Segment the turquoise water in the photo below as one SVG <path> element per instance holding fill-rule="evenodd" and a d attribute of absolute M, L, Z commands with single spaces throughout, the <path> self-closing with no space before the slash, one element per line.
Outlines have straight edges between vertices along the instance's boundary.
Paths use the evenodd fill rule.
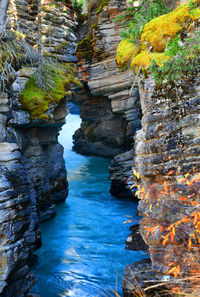
<path fill-rule="evenodd" d="M 80 119 L 78 115 L 67 115 L 67 123 L 63 128 L 60 134 L 59 140 L 65 149 L 64 155 L 68 172 L 69 190 L 69 195 L 66 202 L 57 206 L 57 216 L 52 220 L 41 225 L 43 244 L 42 248 L 36 252 L 40 259 L 33 269 L 37 279 L 33 293 L 37 293 L 42 297 L 56 297 L 61 296 L 84 297 L 117 296 L 110 292 L 117 287 L 118 292 L 122 297 L 122 292 L 120 284 L 123 272 L 124 266 L 145 257 L 144 252 L 125 251 L 125 239 L 129 233 L 128 224 L 122 224 L 127 219 L 126 215 L 134 215 L 137 205 L 130 201 L 120 200 L 113 197 L 109 194 L 110 183 L 108 179 L 108 167 L 111 160 L 98 157 L 88 157 L 80 155 L 72 151 L 72 136 L 74 132 L 80 125 Z"/>

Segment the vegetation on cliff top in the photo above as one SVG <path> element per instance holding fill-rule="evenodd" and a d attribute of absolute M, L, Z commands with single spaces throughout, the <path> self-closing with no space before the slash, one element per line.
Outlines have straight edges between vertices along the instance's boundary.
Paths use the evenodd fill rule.
<path fill-rule="evenodd" d="M 130 64 L 132 69 L 137 71 L 138 69 L 156 71 L 156 64 L 159 70 L 155 76 L 157 78 L 160 71 L 160 67 L 162 67 L 168 63 L 171 58 L 178 53 L 178 51 L 185 48 L 179 46 L 185 37 L 184 34 L 194 30 L 198 23 L 198 20 L 200 16 L 199 0 L 190 1 L 179 6 L 171 12 L 153 19 L 142 27 L 140 33 L 140 38 L 137 42 L 130 39 L 123 40 L 119 45 L 117 50 L 116 61 L 120 68 L 128 67 Z M 192 42 L 193 48 L 191 48 L 191 54 L 189 54 L 189 59 L 191 59 L 198 45 L 198 42 Z M 189 38 L 186 44 L 189 45 Z M 185 52 L 184 57 L 188 56 Z M 175 51 L 171 50 L 176 47 Z M 153 67 L 149 68 L 152 63 Z"/>
<path fill-rule="evenodd" d="M 30 119 L 48 119 L 49 108 L 52 108 L 52 103 L 56 104 L 66 95 L 70 95 L 71 84 L 81 85 L 76 75 L 76 70 L 73 64 L 69 63 L 60 63 L 57 59 L 55 54 L 51 54 L 50 58 L 48 53 L 44 56 L 42 37 L 42 13 L 41 2 L 38 1 L 36 41 L 35 47 L 39 50 L 34 49 L 29 43 L 28 38 L 21 32 L 12 27 L 12 23 L 6 22 L 4 20 L 3 29 L 0 33 L 0 91 L 4 91 L 12 84 L 16 77 L 16 71 L 20 69 L 22 65 L 26 64 L 29 67 L 36 67 L 37 69 L 27 83 L 26 82 L 25 88 L 19 95 L 19 100 L 22 104 L 22 108 L 30 113 Z M 67 41 L 63 41 L 54 49 L 63 51 L 66 47 Z M 48 7 L 43 7 L 43 11 L 50 9 L 59 4 L 63 1 L 57 1 L 59 3 L 48 4 Z M 28 36 L 30 33 L 27 28 Z M 20 27 L 17 22 L 17 26 Z"/>
<path fill-rule="evenodd" d="M 76 75 L 76 70 L 73 64 L 68 63 L 64 64 L 61 64 L 50 59 L 49 61 L 43 63 L 42 70 L 42 76 L 41 87 L 38 86 L 37 79 L 37 72 L 33 74 L 33 75 L 26 84 L 24 89 L 19 96 L 19 101 L 21 102 L 23 109 L 29 111 L 31 120 L 38 119 L 44 119 L 48 118 L 48 111 L 50 103 L 58 103 L 66 95 L 70 96 L 71 94 L 70 87 L 71 89 L 71 84 L 75 84 L 81 86 L 80 82 Z"/>
<path fill-rule="evenodd" d="M 103 38 L 99 36 L 98 27 L 97 15 L 101 13 L 106 5 L 107 6 L 108 6 L 109 0 L 91 0 L 90 2 L 89 0 L 87 7 L 87 12 L 89 13 L 79 14 L 77 20 L 80 27 L 84 21 L 88 19 L 88 16 L 90 16 L 89 18 L 91 22 L 90 27 L 88 33 L 88 35 L 77 43 L 77 55 L 79 59 L 85 59 L 90 62 L 94 56 L 97 60 L 107 56 L 109 54 L 103 51 L 97 46 L 96 41 Z M 87 4 L 87 0 L 83 0 L 84 5 L 86 2 Z M 94 16 L 95 13 L 96 16 Z"/>
<path fill-rule="evenodd" d="M 133 0 L 129 2 L 129 5 L 123 14 L 115 19 L 113 20 L 116 21 L 121 20 L 121 25 L 123 29 L 120 34 L 123 38 L 127 39 L 133 42 L 137 42 L 139 39 L 145 25 L 153 19 L 161 15 L 168 13 L 170 10 L 167 4 L 169 0 L 144 0 L 136 1 L 138 0 Z"/>
<path fill-rule="evenodd" d="M 169 48 L 164 55 L 166 58 L 166 62 L 160 64 L 154 59 L 152 60 L 151 65 L 149 69 L 151 72 L 154 78 L 158 83 L 162 83 L 164 80 L 171 81 L 185 77 L 192 76 L 196 76 L 199 70 L 200 64 L 200 32 L 196 31 L 192 36 L 185 39 L 182 44 L 179 37 L 175 38 L 171 44 Z M 170 54 L 170 50 L 174 47 L 174 54 Z"/>
<path fill-rule="evenodd" d="M 84 1 L 72 0 L 72 5 L 73 9 L 77 14 L 78 16 L 82 13 Z"/>

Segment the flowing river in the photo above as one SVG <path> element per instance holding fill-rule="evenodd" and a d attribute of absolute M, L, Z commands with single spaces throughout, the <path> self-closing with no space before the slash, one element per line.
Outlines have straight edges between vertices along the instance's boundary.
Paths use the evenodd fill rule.
<path fill-rule="evenodd" d="M 126 215 L 130 215 L 134 216 L 137 204 L 127 200 L 121 200 L 111 196 L 109 192 L 110 184 L 108 177 L 108 167 L 111 160 L 104 158 L 83 156 L 72 151 L 72 136 L 79 127 L 81 122 L 79 115 L 68 114 L 67 118 L 67 123 L 63 128 L 59 137 L 59 142 L 63 145 L 65 150 L 64 155 L 68 172 L 69 190 L 69 195 L 65 203 L 57 205 L 57 216 L 49 222 L 41 224 L 41 228 L 43 245 L 36 253 L 39 257 L 38 263 L 33 268 L 37 281 L 33 291 L 43 297 L 62 297 L 66 296 L 79 297 L 90 297 L 117 296 L 111 290 L 117 290 L 118 294 L 122 296 L 121 282 L 124 268 L 126 264 L 130 264 L 145 257 L 144 252 L 125 251 L 125 240 L 130 232 L 127 224 L 122 223 L 127 219 Z M 137 222 L 136 216 L 134 221 Z"/>

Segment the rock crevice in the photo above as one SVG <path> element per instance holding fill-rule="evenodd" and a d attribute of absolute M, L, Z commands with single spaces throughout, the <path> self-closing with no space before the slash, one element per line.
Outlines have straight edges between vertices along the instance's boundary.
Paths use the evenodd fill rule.
<path fill-rule="evenodd" d="M 89 8 L 88 18 L 84 23 L 79 26 L 79 38 L 77 54 L 79 60 L 78 64 L 80 76 L 85 86 L 85 94 L 82 89 L 72 100 L 81 105 L 81 112 L 82 124 L 80 129 L 75 133 L 74 140 L 74 149 L 78 152 L 85 154 L 92 154 L 112 158 L 116 157 L 112 163 L 110 169 L 112 184 L 111 189 L 111 193 L 121 197 L 126 195 L 132 197 L 133 193 L 129 189 L 130 186 L 127 180 L 132 170 L 132 161 L 131 150 L 133 146 L 133 136 L 137 130 L 141 127 L 139 97 L 138 88 L 136 87 L 130 92 L 133 82 L 135 78 L 131 70 L 122 71 L 118 69 L 115 62 L 116 48 L 121 39 L 120 34 L 120 22 L 113 22 L 113 19 L 121 15 L 126 7 L 126 1 L 110 1 L 100 10 L 96 2 Z M 123 169 L 120 167 L 123 163 Z"/>

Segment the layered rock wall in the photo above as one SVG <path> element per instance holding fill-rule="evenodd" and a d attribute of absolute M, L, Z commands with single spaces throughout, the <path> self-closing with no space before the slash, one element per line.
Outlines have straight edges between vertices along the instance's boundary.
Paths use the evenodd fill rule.
<path fill-rule="evenodd" d="M 74 18 L 75 16 L 72 7 L 71 2 L 67 0 L 65 1 L 56 1 L 54 2 L 46 0 L 41 0 L 41 18 L 42 22 L 41 26 L 43 53 L 50 55 L 62 62 L 76 62 L 77 60 L 75 55 L 76 47 L 76 38 L 74 32 L 76 25 Z M 37 48 L 38 38 L 37 25 L 38 27 L 38 7 L 35 1 L 31 0 L 19 1 L 11 0 L 8 9 L 9 22 L 11 27 L 16 30 L 20 30 L 20 32 L 24 34 L 24 37 L 27 42 L 36 48 Z"/>
<path fill-rule="evenodd" d="M 66 98 L 56 103 L 51 103 L 48 109 L 46 118 L 42 120 L 31 118 L 29 113 L 23 109 L 19 99 L 19 94 L 24 88 L 35 69 L 22 64 L 16 70 L 16 79 L 7 92 L 1 92 L 0 97 L 0 200 L 0 211 L 1 215 L 0 230 L 0 296 L 5 297 L 22 297 L 26 296 L 34 282 L 34 277 L 29 270 L 28 263 L 29 258 L 34 250 L 40 247 L 41 239 L 38 222 L 52 218 L 56 214 L 55 203 L 66 200 L 68 192 L 67 178 L 62 146 L 58 142 L 58 135 L 67 115 Z M 42 7 L 42 39 L 44 43 L 43 51 L 52 56 L 56 55 L 58 60 L 62 62 L 69 62 L 76 61 L 75 52 L 75 36 L 72 30 L 75 26 L 74 16 L 69 2 L 64 3 L 45 3 Z M 14 29 L 24 34 L 28 46 L 24 62 L 32 62 L 36 68 L 37 52 L 34 48 L 37 43 L 37 6 L 32 1 L 11 1 L 9 6 L 10 26 Z"/>
<path fill-rule="evenodd" d="M 49 122 L 44 123 L 38 122 L 32 123 L 30 122 L 28 113 L 20 109 L 20 105 L 15 97 L 8 99 L 6 94 L 1 94 L 1 118 L 3 119 L 1 123 L 1 140 L 0 144 L 1 148 L 0 160 L 1 174 L 1 190 L 2 202 L 0 206 L 2 215 L 1 230 L 1 255 L 0 260 L 2 263 L 1 296 L 17 296 L 16 291 L 23 296 L 23 292 L 27 292 L 33 282 L 33 277 L 28 271 L 27 261 L 32 252 L 41 245 L 40 233 L 38 227 L 38 222 L 52 218 L 55 214 L 55 202 L 63 201 L 67 198 L 68 189 L 66 171 L 63 156 L 63 149 L 57 140 L 59 131 L 65 120 L 66 113 L 63 114 L 63 103 L 54 109 L 62 109 L 61 118 L 56 116 Z"/>
<path fill-rule="evenodd" d="M 122 71 L 117 68 L 115 61 L 116 48 L 121 39 L 120 34 L 120 23 L 112 21 L 117 17 L 121 15 L 126 7 L 126 1 L 109 1 L 108 4 L 100 8 L 98 1 L 92 1 L 89 5 L 88 20 L 81 25 L 79 31 L 78 55 L 79 59 L 79 73 L 85 85 L 86 92 L 83 98 L 83 92 L 78 94 L 74 100 L 81 105 L 81 117 L 83 121 L 80 129 L 75 133 L 74 140 L 74 149 L 79 152 L 85 154 L 93 154 L 106 157 L 116 158 L 111 164 L 112 193 L 119 196 L 132 195 L 127 184 L 127 180 L 131 173 L 133 136 L 138 128 L 140 128 L 140 116 L 139 95 L 137 87 L 133 88 L 131 94 L 129 93 L 135 78 L 133 74 L 130 70 Z M 121 164 L 124 164 L 122 169 Z"/>
<path fill-rule="evenodd" d="M 185 276 L 195 271 L 199 271 L 199 250 L 198 241 L 194 236 L 194 213 L 198 213 L 199 197 L 199 186 L 198 179 L 193 189 L 193 184 L 183 180 L 183 184 L 179 182 L 181 178 L 191 178 L 196 176 L 199 171 L 199 91 L 199 74 L 195 77 L 189 77 L 170 85 L 166 84 L 162 86 L 158 85 L 150 78 L 147 79 L 141 78 L 139 83 L 141 103 L 143 116 L 142 119 L 142 129 L 137 132 L 135 152 L 135 166 L 141 177 L 142 185 L 145 190 L 145 195 L 140 194 L 139 213 L 144 217 L 140 222 L 140 231 L 149 247 L 153 270 L 157 272 L 161 279 L 164 275 L 169 274 L 172 278 L 175 277 Z M 175 267 L 170 274 L 169 270 Z M 168 237 L 165 236 L 170 233 Z"/>

